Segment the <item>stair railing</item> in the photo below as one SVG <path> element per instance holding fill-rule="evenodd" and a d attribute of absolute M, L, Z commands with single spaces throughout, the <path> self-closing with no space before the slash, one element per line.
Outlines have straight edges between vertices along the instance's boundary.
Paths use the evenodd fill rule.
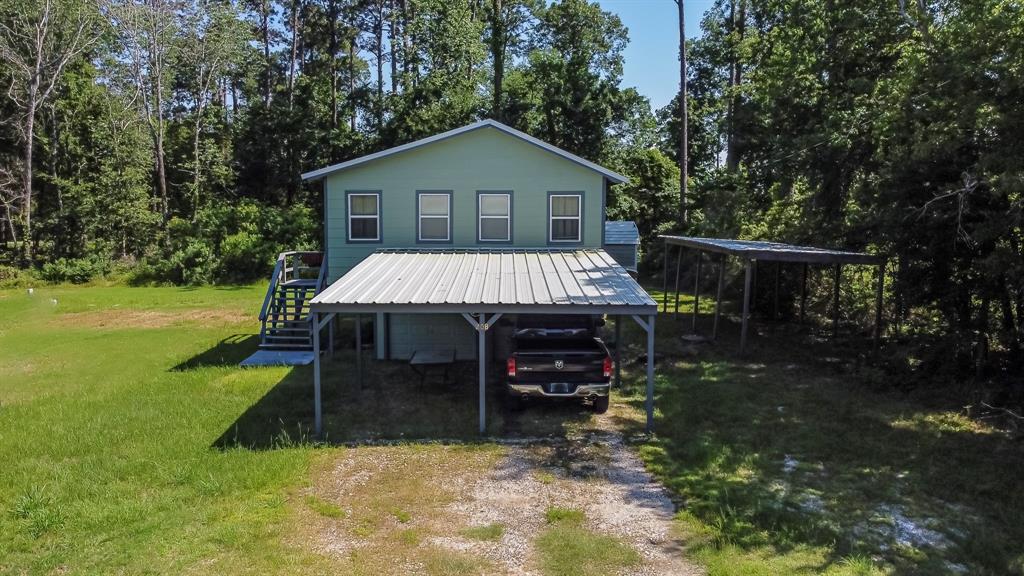
<path fill-rule="evenodd" d="M 271 302 L 276 291 L 284 268 L 284 254 L 280 254 L 276 262 L 274 270 L 271 276 L 271 280 L 266 293 L 259 317 L 261 324 L 261 329 L 260 338 L 261 344 L 265 343 L 266 336 L 267 320 Z"/>

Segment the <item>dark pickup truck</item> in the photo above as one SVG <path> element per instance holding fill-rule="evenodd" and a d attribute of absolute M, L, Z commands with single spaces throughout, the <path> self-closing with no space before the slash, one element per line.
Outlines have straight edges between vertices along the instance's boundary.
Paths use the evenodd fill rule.
<path fill-rule="evenodd" d="M 512 353 L 507 359 L 507 388 L 514 401 L 519 402 L 530 397 L 555 398 L 576 398 L 588 401 L 596 413 L 604 413 L 608 409 L 612 361 L 606 346 L 595 333 L 600 320 L 585 318 L 561 323 L 548 321 L 539 326 L 517 325 L 512 336 Z"/>

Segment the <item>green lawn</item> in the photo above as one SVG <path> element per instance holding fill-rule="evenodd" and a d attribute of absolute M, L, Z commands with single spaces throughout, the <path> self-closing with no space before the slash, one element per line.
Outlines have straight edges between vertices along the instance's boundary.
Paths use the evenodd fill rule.
<path fill-rule="evenodd" d="M 361 503 L 330 501 L 310 490 L 320 473 L 349 449 L 308 443 L 311 403 L 310 369 L 239 369 L 236 362 L 253 349 L 263 288 L 136 288 L 96 286 L 0 291 L 0 570 L 0 574 L 195 573 L 379 573 L 391 550 L 437 574 L 491 570 L 476 558 L 423 545 L 427 538 L 401 521 L 433 514 L 445 501 L 433 491 L 396 479 L 391 499 L 368 493 Z M 789 328 L 773 327 L 773 338 L 755 337 L 749 357 L 736 357 L 734 325 L 727 325 L 719 345 L 687 344 L 678 337 L 689 321 L 658 317 L 657 435 L 636 438 L 643 458 L 679 500 L 678 528 L 689 555 L 717 574 L 1024 573 L 1024 445 L 950 410 L 891 392 L 890 383 L 863 358 Z M 376 365 L 363 391 L 347 376 L 353 353 L 342 351 L 325 367 L 325 429 L 331 442 L 383 438 L 475 439 L 476 399 L 473 381 L 409 398 L 409 372 L 396 363 Z M 611 572 L 635 562 L 628 550 L 608 547 L 600 534 L 584 533 L 570 513 L 554 511 L 550 529 L 537 537 L 540 567 L 550 574 L 570 573 L 580 566 Z M 373 526 L 394 524 L 395 535 L 377 556 L 369 550 L 352 555 L 343 566 L 315 552 L 301 531 L 311 518 L 359 524 L 374 539 Z M 559 434 L 587 424 L 590 415 L 583 409 L 538 407 L 510 419 L 493 397 L 489 405 L 491 434 Z M 627 429 L 641 427 L 642 337 L 631 324 L 626 362 L 627 394 L 616 396 L 611 415 Z M 451 451 L 413 443 L 444 466 L 484 466 L 501 452 L 491 444 Z M 500 538 L 502 526 L 456 526 L 477 540 Z M 575 549 L 560 547 L 559 532 L 572 533 Z M 429 485 L 433 467 L 415 474 Z"/>
<path fill-rule="evenodd" d="M 257 327 L 254 321 L 263 287 L 182 289 L 178 288 L 62 287 L 37 289 L 31 297 L 24 291 L 0 291 L 0 506 L 0 573 L 159 573 L 304 572 L 316 566 L 318 558 L 282 544 L 281 531 L 289 513 L 287 489 L 306 477 L 313 451 L 302 447 L 269 451 L 215 448 L 212 444 L 252 405 L 287 374 L 285 368 L 241 372 L 231 359 L 219 361 L 214 355 L 191 367 L 189 362 L 237 333 L 242 346 Z"/>
<path fill-rule="evenodd" d="M 826 342 L 791 324 L 759 324 L 765 335 L 754 339 L 751 353 L 743 359 L 736 354 L 738 334 L 731 324 L 716 344 L 689 344 L 678 337 L 691 327 L 688 313 L 677 322 L 664 315 L 658 321 L 657 436 L 639 446 L 646 464 L 673 492 L 682 508 L 676 521 L 693 557 L 708 567 L 709 574 L 865 574 L 879 572 L 902 574 L 1024 574 L 1024 444 L 964 416 L 962 409 L 943 407 L 926 390 L 910 395 L 893 392 L 892 383 L 872 365 L 864 342 Z M 631 404 L 640 407 L 640 381 L 636 378 Z M 711 318 L 705 315 L 698 326 L 709 332 Z M 633 410 L 621 416 L 638 427 Z"/>

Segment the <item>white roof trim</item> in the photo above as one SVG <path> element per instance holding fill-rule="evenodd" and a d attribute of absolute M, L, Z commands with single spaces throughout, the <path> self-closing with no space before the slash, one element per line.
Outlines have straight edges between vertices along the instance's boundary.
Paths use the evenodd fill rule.
<path fill-rule="evenodd" d="M 627 177 L 603 167 L 515 129 L 492 119 L 486 119 L 455 129 L 405 144 L 306 173 L 302 175 L 302 180 L 318 180 L 330 174 L 442 140 L 485 127 L 492 127 L 557 155 L 567 160 L 599 173 L 613 183 L 620 183 L 629 182 Z"/>

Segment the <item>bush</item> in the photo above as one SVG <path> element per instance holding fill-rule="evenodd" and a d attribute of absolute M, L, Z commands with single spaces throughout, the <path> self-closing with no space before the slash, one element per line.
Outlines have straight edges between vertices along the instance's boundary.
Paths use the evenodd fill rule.
<path fill-rule="evenodd" d="M 183 248 L 172 253 L 170 257 L 162 266 L 158 266 L 159 276 L 177 284 L 196 285 L 207 284 L 214 280 L 214 272 L 217 267 L 217 261 L 210 247 L 206 245 L 202 239 L 192 238 Z"/>
<path fill-rule="evenodd" d="M 240 232 L 226 237 L 220 246 L 220 262 L 217 275 L 219 280 L 237 282 L 250 281 L 266 276 L 273 260 L 275 248 L 255 234 L 250 232 Z"/>
<path fill-rule="evenodd" d="M 30 286 L 38 281 L 32 270 L 24 270 L 10 266 L 0 265 L 0 288 L 18 288 Z"/>
<path fill-rule="evenodd" d="M 75 284 L 83 284 L 105 274 L 110 269 L 110 262 L 104 259 L 96 258 L 60 258 L 54 261 L 44 264 L 40 273 L 42 279 L 51 283 L 60 283 L 69 282 Z"/>

